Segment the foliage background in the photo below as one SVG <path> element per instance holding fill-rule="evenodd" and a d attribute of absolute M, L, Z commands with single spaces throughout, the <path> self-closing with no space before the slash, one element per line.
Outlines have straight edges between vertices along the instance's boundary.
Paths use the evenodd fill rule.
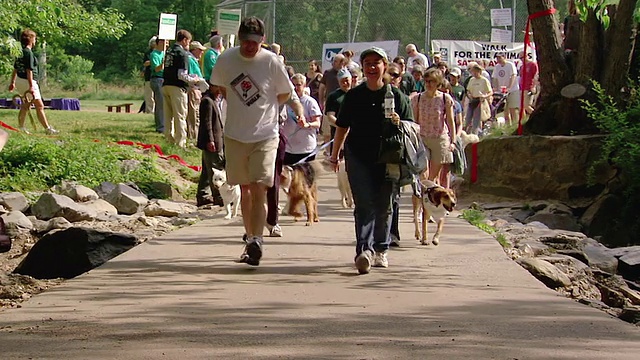
<path fill-rule="evenodd" d="M 157 31 L 159 13 L 178 13 L 178 27 L 191 31 L 195 39 L 204 43 L 208 40 L 210 30 L 215 27 L 216 8 L 223 0 L 4 0 L 0 12 L 0 73 L 4 78 L 10 73 L 13 59 L 19 52 L 19 44 L 11 39 L 17 39 L 22 28 L 29 27 L 38 32 L 40 41 L 35 52 L 42 52 L 45 41 L 51 79 L 69 89 L 83 89 L 91 86 L 93 78 L 105 82 L 123 84 L 140 83 L 139 73 L 143 55 L 147 48 L 148 41 Z M 289 62 L 300 71 L 305 70 L 307 60 L 321 58 L 322 43 L 345 42 L 349 37 L 349 0 L 275 0 L 275 41 L 280 43 Z M 412 42 L 425 49 L 426 0 L 352 0 L 351 24 L 352 36 L 356 29 L 355 41 L 400 40 L 399 54 L 404 54 L 404 45 Z M 516 1 L 516 41 L 522 40 L 527 14 L 526 0 L 432 0 L 431 39 L 464 39 L 488 41 L 490 36 L 490 8 L 512 7 Z M 244 9 L 246 15 L 255 15 L 265 19 L 271 28 L 273 10 L 271 1 L 241 1 L 231 7 Z M 556 0 L 559 16 L 566 16 L 567 0 Z M 273 42 L 272 30 L 268 29 L 268 41 Z"/>

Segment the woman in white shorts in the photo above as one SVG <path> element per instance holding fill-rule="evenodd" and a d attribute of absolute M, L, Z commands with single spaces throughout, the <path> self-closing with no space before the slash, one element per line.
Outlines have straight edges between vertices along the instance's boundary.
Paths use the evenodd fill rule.
<path fill-rule="evenodd" d="M 448 94 L 437 90 L 445 79 L 442 71 L 436 68 L 430 68 L 425 72 L 424 79 L 426 90 L 418 95 L 413 97 L 411 103 L 416 121 L 420 126 L 420 131 L 423 142 L 431 154 L 427 179 L 436 182 L 445 188 L 449 188 L 449 168 L 453 160 L 453 153 L 456 130 L 454 119 L 453 98 Z"/>
<path fill-rule="evenodd" d="M 16 90 L 23 99 L 19 114 L 19 127 L 24 133 L 29 133 L 25 127 L 25 119 L 30 106 L 33 103 L 35 107 L 37 116 L 39 121 L 45 129 L 48 135 L 55 135 L 59 132 L 49 125 L 44 110 L 44 105 L 36 78 L 38 77 L 38 62 L 32 51 L 32 49 L 36 42 L 36 33 L 29 29 L 25 29 L 21 34 L 20 39 L 23 47 L 22 52 L 22 57 L 17 58 L 14 64 L 14 70 L 12 74 L 9 91 Z"/>

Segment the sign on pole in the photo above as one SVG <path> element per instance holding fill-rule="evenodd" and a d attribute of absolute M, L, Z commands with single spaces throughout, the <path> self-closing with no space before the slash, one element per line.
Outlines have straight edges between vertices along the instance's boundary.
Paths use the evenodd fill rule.
<path fill-rule="evenodd" d="M 502 26 L 512 26 L 512 15 L 511 8 L 506 8 L 504 9 L 491 9 L 491 27 Z"/>
<path fill-rule="evenodd" d="M 374 46 L 384 49 L 391 60 L 397 56 L 399 44 L 399 40 L 391 40 L 387 41 L 368 42 L 346 43 L 335 43 L 323 44 L 322 68 L 325 70 L 331 69 L 333 59 L 336 55 L 341 53 L 346 50 L 350 50 L 354 52 L 353 58 L 355 61 L 359 60 L 361 52 Z"/>
<path fill-rule="evenodd" d="M 241 18 L 242 9 L 222 9 L 218 11 L 217 18 L 217 30 L 220 35 L 236 35 L 240 24 Z"/>
<path fill-rule="evenodd" d="M 491 42 L 494 43 L 507 43 L 511 42 L 512 36 L 512 31 L 510 30 L 506 30 L 493 28 L 491 34 Z"/>
<path fill-rule="evenodd" d="M 174 40 L 176 35 L 177 27 L 177 14 L 173 14 L 161 13 L 160 15 L 159 28 L 158 35 L 159 39 L 170 40 Z"/>

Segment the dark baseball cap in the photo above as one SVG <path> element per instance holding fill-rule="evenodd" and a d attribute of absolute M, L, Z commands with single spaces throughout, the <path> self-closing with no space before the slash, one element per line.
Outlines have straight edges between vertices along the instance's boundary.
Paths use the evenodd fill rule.
<path fill-rule="evenodd" d="M 265 26 L 263 21 L 255 16 L 251 16 L 243 19 L 239 27 L 238 34 L 238 38 L 241 40 L 249 40 L 258 42 L 262 42 L 265 34 Z"/>

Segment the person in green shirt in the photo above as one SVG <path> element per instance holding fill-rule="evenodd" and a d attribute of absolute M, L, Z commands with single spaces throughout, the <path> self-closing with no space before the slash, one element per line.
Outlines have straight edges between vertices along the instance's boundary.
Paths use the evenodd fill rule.
<path fill-rule="evenodd" d="M 154 104 L 155 102 L 154 113 L 156 132 L 160 133 L 164 133 L 164 120 L 163 99 L 162 88 L 164 80 L 163 77 L 165 49 L 166 47 L 165 40 L 157 38 L 156 40 L 155 49 L 149 54 L 150 68 L 151 72 L 150 77 L 150 83 L 153 94 Z"/>
<path fill-rule="evenodd" d="M 9 91 L 17 90 L 22 100 L 22 103 L 18 117 L 19 121 L 19 127 L 24 133 L 29 133 L 25 127 L 26 116 L 32 103 L 35 106 L 37 117 L 43 127 L 48 135 L 54 135 L 60 133 L 49 125 L 44 109 L 44 105 L 37 80 L 38 76 L 38 62 L 32 51 L 36 41 L 36 33 L 30 29 L 25 29 L 21 34 L 20 40 L 23 47 L 22 52 L 22 57 L 15 59 L 14 68 L 10 82 Z"/>
<path fill-rule="evenodd" d="M 188 97 L 187 120 L 187 135 L 188 139 L 197 140 L 198 136 L 199 122 L 199 108 L 202 97 L 202 92 L 198 86 L 191 85 L 187 93 Z M 199 41 L 192 41 L 189 47 L 190 51 L 189 56 L 188 74 L 192 75 L 204 80 L 199 64 L 199 60 L 207 49 Z"/>
<path fill-rule="evenodd" d="M 216 63 L 218 57 L 222 51 L 223 47 L 223 40 L 222 36 L 218 35 L 211 36 L 210 42 L 211 48 L 207 49 L 204 54 L 203 69 L 203 74 L 206 81 L 210 80 L 212 70 Z"/>

